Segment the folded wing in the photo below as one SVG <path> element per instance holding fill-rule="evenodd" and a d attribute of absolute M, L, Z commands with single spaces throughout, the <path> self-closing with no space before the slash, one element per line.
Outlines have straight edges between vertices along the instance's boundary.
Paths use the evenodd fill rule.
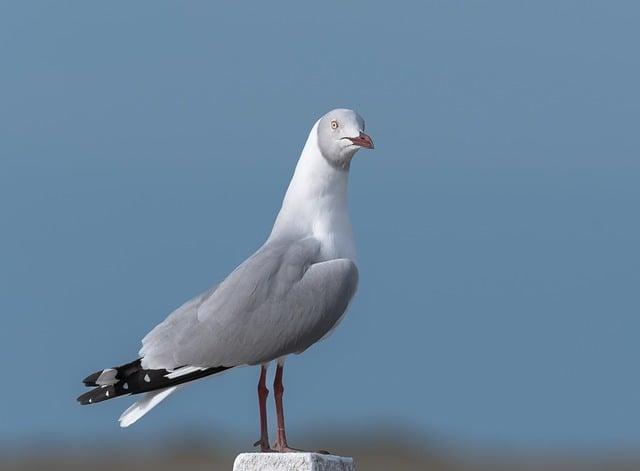
<path fill-rule="evenodd" d="M 358 272 L 354 263 L 349 259 L 320 260 L 320 243 L 311 237 L 303 240 L 273 242 L 264 246 L 237 268 L 217 287 L 189 301 L 175 311 L 144 338 L 140 353 L 144 368 L 161 369 L 173 369 L 186 366 L 231 366 L 262 363 L 288 354 L 301 352 L 328 333 L 345 312 L 357 286 Z"/>

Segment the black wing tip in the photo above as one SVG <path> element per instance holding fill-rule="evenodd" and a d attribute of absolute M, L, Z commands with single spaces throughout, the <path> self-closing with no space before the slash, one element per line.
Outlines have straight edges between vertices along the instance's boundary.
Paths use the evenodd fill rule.
<path fill-rule="evenodd" d="M 139 394 L 188 382 L 207 376 L 216 374 L 231 368 L 222 366 L 208 368 L 173 378 L 167 378 L 168 370 L 146 370 L 140 367 L 140 360 L 115 368 L 118 372 L 114 384 L 100 385 L 95 382 L 104 370 L 99 371 L 86 377 L 83 382 L 86 386 L 94 388 L 78 397 L 77 401 L 82 405 L 89 405 L 122 396 L 133 394 Z"/>
<path fill-rule="evenodd" d="M 116 379 L 119 380 L 124 378 L 129 375 L 134 373 L 141 368 L 141 357 L 131 362 L 117 367 L 109 368 L 97 371 L 91 374 L 82 380 L 83 384 L 88 387 L 95 387 L 100 386 L 96 381 L 105 371 L 110 370 L 116 370 Z"/>
<path fill-rule="evenodd" d="M 87 405 L 92 403 L 91 397 L 90 397 L 93 391 L 89 391 L 89 392 L 83 394 L 77 397 L 77 402 L 78 402 L 82 405 Z"/>
<path fill-rule="evenodd" d="M 103 370 L 94 373 L 88 376 L 81 381 L 88 387 L 97 386 L 96 380 L 98 379 L 101 374 Z"/>
<path fill-rule="evenodd" d="M 87 405 L 99 402 L 115 397 L 115 392 L 112 387 L 108 386 L 106 387 L 97 387 L 79 396 L 76 400 L 82 405 Z"/>

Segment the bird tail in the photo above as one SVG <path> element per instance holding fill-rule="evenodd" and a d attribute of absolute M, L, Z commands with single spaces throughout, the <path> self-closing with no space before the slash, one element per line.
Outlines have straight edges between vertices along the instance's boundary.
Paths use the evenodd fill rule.
<path fill-rule="evenodd" d="M 171 371 L 163 369 L 143 369 L 140 358 L 130 363 L 117 367 L 104 369 L 87 376 L 83 381 L 84 385 L 94 388 L 76 398 L 81 405 L 92 404 L 119 397 L 134 394 L 146 393 L 144 397 L 124 412 L 120 418 L 120 425 L 125 427 L 133 423 L 149 411 L 170 394 L 176 390 L 179 385 L 221 372 L 231 368 L 222 366 L 206 368 L 191 366 L 180 367 Z"/>
<path fill-rule="evenodd" d="M 118 420 L 121 428 L 127 427 L 138 420 L 163 400 L 180 387 L 179 385 L 161 389 L 146 393 L 143 398 L 136 402 L 124 411 Z"/>

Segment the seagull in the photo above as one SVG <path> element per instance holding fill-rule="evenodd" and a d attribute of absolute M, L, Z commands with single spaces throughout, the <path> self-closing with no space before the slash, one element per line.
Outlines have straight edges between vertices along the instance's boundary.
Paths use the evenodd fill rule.
<path fill-rule="evenodd" d="M 283 403 L 283 372 L 286 356 L 299 354 L 331 333 L 343 318 L 357 289 L 358 275 L 355 246 L 347 206 L 348 177 L 352 159 L 360 148 L 373 149 L 373 141 L 365 132 L 365 122 L 360 115 L 350 109 L 335 109 L 321 117 L 312 127 L 297 164 L 271 232 L 264 244 L 217 285 L 183 304 L 144 337 L 137 359 L 124 365 L 103 369 L 83 379 L 84 386 L 93 388 L 76 399 L 84 405 L 132 394 L 145 394 L 119 417 L 120 427 L 129 427 L 177 389 L 187 383 L 240 366 L 260 366 L 258 393 L 260 424 L 260 438 L 254 445 L 264 452 L 291 452 L 286 436 Z M 274 383 L 277 430 L 277 438 L 273 450 L 269 443 L 266 402 L 269 391 L 266 385 L 267 370 L 271 362 L 276 362 Z"/>

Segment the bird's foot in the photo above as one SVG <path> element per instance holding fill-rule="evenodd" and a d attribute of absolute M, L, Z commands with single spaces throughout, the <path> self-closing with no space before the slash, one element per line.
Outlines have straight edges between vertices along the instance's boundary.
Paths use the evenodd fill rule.
<path fill-rule="evenodd" d="M 255 447 L 259 446 L 260 448 L 260 452 L 265 453 L 276 452 L 276 450 L 272 449 L 269 444 L 267 440 L 261 439 L 257 441 L 252 445 Z"/>
<path fill-rule="evenodd" d="M 306 450 L 303 450 L 289 447 L 286 443 L 284 443 L 276 442 L 274 446 L 274 447 L 277 452 L 284 453 L 295 453 L 306 452 Z"/>

